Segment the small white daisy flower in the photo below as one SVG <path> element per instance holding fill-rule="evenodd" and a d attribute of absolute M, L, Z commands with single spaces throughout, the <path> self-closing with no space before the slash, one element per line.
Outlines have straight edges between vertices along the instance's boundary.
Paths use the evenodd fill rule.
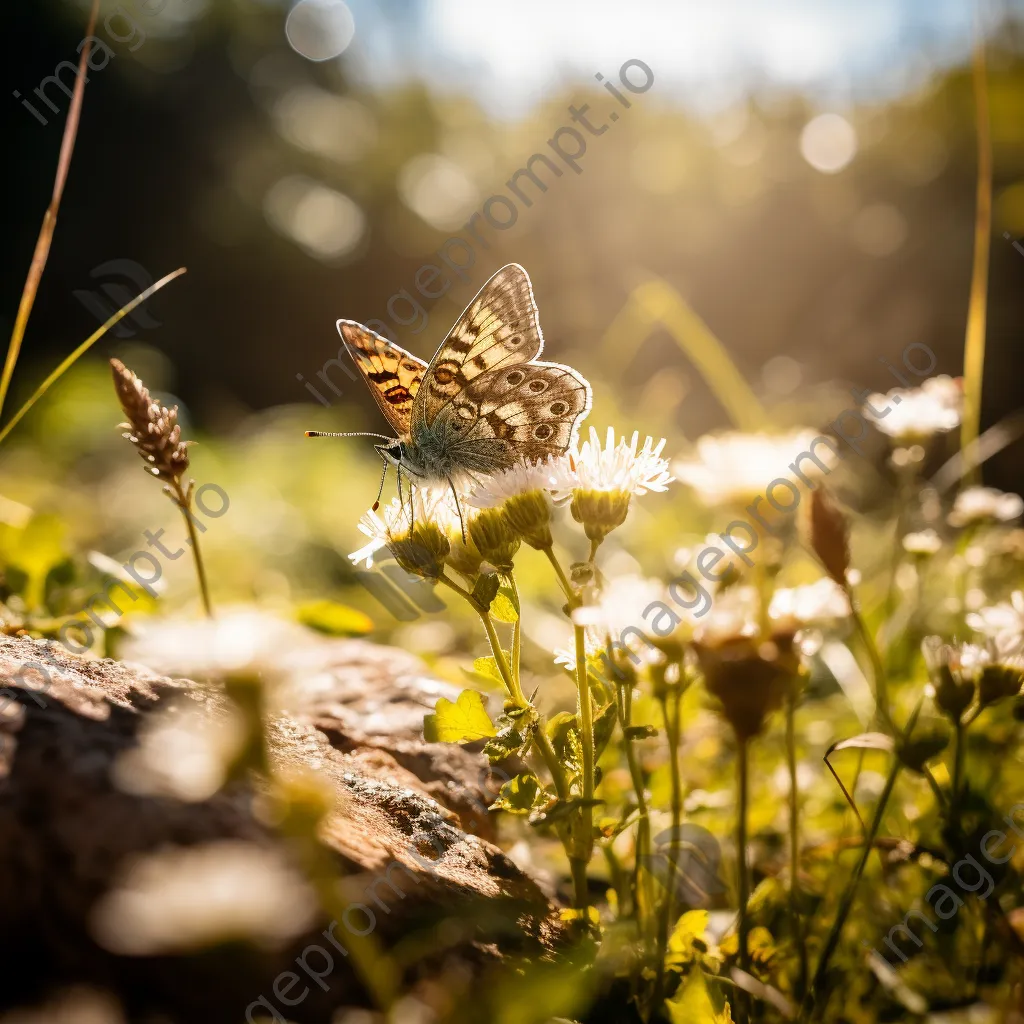
<path fill-rule="evenodd" d="M 617 441 L 612 427 L 608 428 L 603 448 L 596 430 L 591 426 L 588 440 L 583 443 L 575 456 L 574 490 L 613 491 L 640 496 L 648 492 L 664 492 L 672 479 L 668 462 L 661 454 L 666 444 L 664 437 L 656 442 L 649 435 L 638 449 L 639 433 L 635 431 L 629 443 L 623 437 Z"/>
<path fill-rule="evenodd" d="M 1024 511 L 1024 500 L 1017 494 L 981 486 L 969 488 L 958 494 L 948 518 L 950 525 L 957 527 L 964 527 L 985 522 L 1009 522 L 1019 517 Z"/>
<path fill-rule="evenodd" d="M 717 593 L 710 610 L 696 630 L 696 639 L 703 644 L 716 644 L 747 637 L 753 637 L 758 634 L 761 602 L 756 587 L 744 585 L 730 587 Z"/>
<path fill-rule="evenodd" d="M 942 548 L 942 540 L 934 529 L 928 528 L 919 532 L 909 533 L 903 537 L 902 546 L 907 553 L 920 556 L 928 556 L 936 554 Z"/>
<path fill-rule="evenodd" d="M 571 486 L 571 467 L 565 455 L 533 461 L 525 460 L 515 464 L 508 469 L 486 477 L 466 499 L 469 504 L 485 511 L 500 507 L 506 520 L 518 537 L 539 550 L 550 548 L 553 542 L 550 527 L 555 503 L 564 501 Z"/>
<path fill-rule="evenodd" d="M 182 848 L 169 848 L 143 855 L 131 865 L 116 886 L 105 894 L 93 912 L 92 927 L 97 940 L 108 950 L 122 955 L 146 956 L 194 951 L 239 938 L 275 947 L 300 934 L 313 922 L 317 908 L 316 896 L 300 874 L 278 851 L 239 840 L 223 840 Z"/>
<path fill-rule="evenodd" d="M 573 456 L 574 481 L 571 511 L 575 520 L 583 525 L 586 534 L 595 548 L 612 531 L 625 521 L 632 496 L 665 491 L 672 478 L 667 460 L 661 455 L 666 443 L 665 438 L 656 442 L 649 435 L 640 447 L 638 432 L 634 432 L 629 443 L 624 438 L 617 441 L 613 428 L 608 429 L 603 448 L 596 430 L 591 428 L 589 438 Z"/>
<path fill-rule="evenodd" d="M 452 539 L 461 538 L 462 526 L 450 491 L 435 491 L 425 487 L 414 487 L 411 494 L 404 494 L 402 502 L 395 498 L 383 509 L 383 517 L 371 510 L 361 517 L 357 528 L 370 539 L 368 543 L 347 557 L 355 564 L 364 563 L 368 569 L 372 566 L 374 556 L 384 547 L 388 548 L 403 567 L 417 575 L 436 576 L 444 566 L 440 564 L 449 552 Z"/>
<path fill-rule="evenodd" d="M 768 483 L 780 476 L 788 478 L 792 473 L 790 466 L 801 453 L 811 452 L 812 457 L 802 459 L 801 473 L 810 478 L 822 475 L 822 470 L 815 460 L 819 458 L 820 445 L 811 450 L 811 445 L 820 435 L 810 430 L 799 430 L 777 435 L 756 433 L 728 432 L 716 435 L 705 435 L 697 440 L 694 454 L 676 460 L 671 467 L 676 479 L 689 486 L 696 492 L 704 504 L 710 507 L 739 503 L 748 503 L 763 493 Z"/>
<path fill-rule="evenodd" d="M 518 462 L 506 470 L 488 476 L 467 495 L 466 500 L 470 505 L 479 508 L 492 508 L 500 506 L 510 499 L 534 491 L 548 491 L 555 501 L 565 501 L 573 484 L 572 470 L 567 456 L 550 456 L 542 460 Z"/>
<path fill-rule="evenodd" d="M 373 559 L 376 553 L 387 546 L 387 528 L 385 522 L 375 511 L 369 510 L 363 514 L 359 521 L 358 526 L 359 531 L 369 538 L 369 542 L 357 550 L 349 554 L 349 559 L 356 565 L 363 563 L 368 570 L 373 564 Z"/>
<path fill-rule="evenodd" d="M 868 414 L 878 430 L 902 444 L 920 442 L 938 434 L 955 429 L 961 422 L 963 399 L 962 391 L 958 383 L 946 374 L 926 380 L 919 388 L 906 389 L 896 388 L 883 395 L 875 393 L 868 398 Z"/>
<path fill-rule="evenodd" d="M 982 635 L 995 641 L 1000 650 L 1009 651 L 1020 651 L 1024 646 L 1024 591 L 1016 591 L 1012 594 L 1010 602 L 1003 602 L 982 608 L 978 611 L 968 614 L 966 620 L 969 627 Z"/>
<path fill-rule="evenodd" d="M 590 628 L 599 637 L 610 635 L 614 640 L 631 627 L 645 631 L 648 627 L 644 614 L 654 603 L 667 603 L 667 595 L 664 584 L 658 580 L 632 575 L 614 577 L 603 589 L 593 604 L 584 605 L 573 610 L 571 617 L 574 624 Z"/>
<path fill-rule="evenodd" d="M 310 633 L 304 626 L 246 607 L 221 609 L 216 620 L 172 618 L 141 620 L 125 640 L 122 653 L 125 660 L 136 661 L 162 674 L 202 680 L 236 674 L 257 673 L 274 676 L 287 671 L 285 652 L 296 649 L 309 641 Z"/>
<path fill-rule="evenodd" d="M 777 623 L 796 630 L 811 625 L 822 625 L 849 616 L 851 611 L 847 595 L 833 579 L 825 577 L 814 583 L 795 587 L 778 589 L 773 594 L 769 608 L 769 617 Z"/>

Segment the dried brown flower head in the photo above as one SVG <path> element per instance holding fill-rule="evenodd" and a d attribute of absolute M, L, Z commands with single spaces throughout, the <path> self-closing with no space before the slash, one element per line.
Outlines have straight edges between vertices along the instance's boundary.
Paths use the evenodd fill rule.
<path fill-rule="evenodd" d="M 168 483 L 178 485 L 189 464 L 187 448 L 190 442 L 182 441 L 177 420 L 178 406 L 168 409 L 152 398 L 140 379 L 117 358 L 110 359 L 116 393 L 128 422 L 118 425 L 127 432 L 123 435 L 137 448 L 146 465 L 146 471 Z"/>
<path fill-rule="evenodd" d="M 849 533 L 845 517 L 824 489 L 820 488 L 812 492 L 810 507 L 808 528 L 810 545 L 822 563 L 829 576 L 841 586 L 846 586 L 846 574 L 850 564 Z"/>
<path fill-rule="evenodd" d="M 793 633 L 779 632 L 764 640 L 754 637 L 734 637 L 711 643 L 693 643 L 708 691 L 721 701 L 723 715 L 732 726 L 741 741 L 749 740 L 761 732 L 768 714 L 782 705 L 789 685 L 799 670 L 799 661 L 795 650 Z"/>

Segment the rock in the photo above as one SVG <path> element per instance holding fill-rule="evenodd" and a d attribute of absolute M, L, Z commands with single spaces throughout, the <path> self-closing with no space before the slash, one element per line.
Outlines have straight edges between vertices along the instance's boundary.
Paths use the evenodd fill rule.
<path fill-rule="evenodd" d="M 201 784 L 184 798 L 163 794 L 138 766 L 139 751 L 168 736 L 158 724 L 186 713 L 213 722 L 227 720 L 225 701 L 216 688 L 162 677 L 135 665 L 75 657 L 25 638 L 0 637 L 0 804 L 0 958 L 6 967 L 0 1009 L 36 1002 L 75 984 L 115 995 L 130 1020 L 220 1022 L 272 1016 L 267 1004 L 288 1021 L 328 1022 L 337 1006 L 369 1004 L 346 947 L 361 930 L 382 949 L 402 941 L 433 951 L 405 970 L 405 984 L 451 969 L 475 972 L 508 955 L 548 959 L 565 938 L 555 906 L 496 846 L 463 830 L 484 817 L 479 755 L 418 741 L 416 719 L 443 692 L 407 654 L 354 641 L 331 641 L 302 652 L 268 732 L 275 766 L 312 772 L 335 793 L 338 808 L 321 821 L 318 848 L 342 883 L 340 893 L 313 895 L 296 851 L 271 825 L 259 781 L 247 774 L 205 794 Z M 204 783 L 203 759 L 188 747 L 182 756 L 166 756 L 168 771 L 192 765 L 191 784 Z M 263 946 L 240 940 L 242 935 L 260 935 Z"/>

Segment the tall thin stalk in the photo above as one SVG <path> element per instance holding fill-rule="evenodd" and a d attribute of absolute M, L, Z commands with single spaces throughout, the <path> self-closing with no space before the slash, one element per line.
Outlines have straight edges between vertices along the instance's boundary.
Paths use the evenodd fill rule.
<path fill-rule="evenodd" d="M 675 902 L 683 806 L 682 780 L 680 773 L 679 755 L 681 703 L 683 687 L 681 678 L 662 698 L 661 703 L 669 752 L 670 788 L 671 837 L 668 856 L 666 894 L 659 913 L 657 942 L 658 958 L 654 1006 L 660 1005 L 663 995 L 665 961 L 667 954 L 669 930 L 674 920 Z"/>
<path fill-rule="evenodd" d="M 855 900 L 859 883 L 870 856 L 890 798 L 902 767 L 897 747 L 889 775 L 877 803 L 871 823 L 865 836 L 861 855 L 844 893 L 821 953 L 811 984 L 804 997 L 799 1020 L 803 1022 L 815 1019 L 823 1009 L 824 983 L 830 961 L 838 945 L 844 925 Z M 911 736 L 923 703 L 923 698 L 915 708 L 902 734 L 904 743 Z"/>
<path fill-rule="evenodd" d="M 976 7 L 975 40 L 973 55 L 973 84 L 977 124 L 977 171 L 974 251 L 964 351 L 964 404 L 961 432 L 961 452 L 971 452 L 979 434 L 986 338 L 987 300 L 992 203 L 992 152 L 984 35 L 980 16 Z M 962 486 L 967 487 L 979 481 L 980 462 L 971 460 L 962 479 Z"/>
<path fill-rule="evenodd" d="M 747 829 L 749 805 L 749 739 L 738 737 L 737 764 L 737 779 L 738 801 L 736 830 L 738 913 L 738 963 L 741 970 L 748 973 L 750 969 L 749 938 L 749 921 L 747 907 L 749 900 L 749 879 L 747 857 Z M 746 994 L 739 996 L 739 1024 L 745 1024 L 748 1018 Z"/>
<path fill-rule="evenodd" d="M 587 664 L 584 627 L 573 622 L 576 667 L 575 671 L 578 701 L 578 715 L 582 751 L 581 780 L 581 804 L 576 824 L 573 852 L 570 856 L 577 909 L 584 909 L 590 905 L 586 882 L 586 873 L 594 848 L 593 808 L 596 785 L 596 764 L 592 705 Z M 569 615 L 580 606 L 580 600 L 554 553 L 549 545 L 543 551 L 554 571 L 566 598 Z"/>
<path fill-rule="evenodd" d="M 628 681 L 618 684 L 619 715 L 624 735 L 624 748 L 638 810 L 637 832 L 635 845 L 632 887 L 633 909 L 641 939 L 646 937 L 645 919 L 652 902 L 645 890 L 644 879 L 650 870 L 651 836 L 650 815 L 643 776 L 634 739 L 627 733 L 632 724 L 632 677 Z"/>
<path fill-rule="evenodd" d="M 795 716 L 798 694 L 798 681 L 794 679 L 786 704 L 786 734 L 787 764 L 789 779 L 789 824 L 790 872 L 789 909 L 794 940 L 798 951 L 799 969 L 796 990 L 797 998 L 802 998 L 806 989 L 808 970 L 806 945 L 803 940 L 799 882 L 800 866 L 799 795 L 797 770 Z"/>
<path fill-rule="evenodd" d="M 141 293 L 114 314 L 71 353 L 50 373 L 0 431 L 0 442 L 3 442 L 13 429 L 57 380 L 97 341 L 122 319 L 168 283 L 186 272 L 186 268 L 182 267 L 166 275 Z"/>
<path fill-rule="evenodd" d="M 191 507 L 191 487 L 187 490 L 183 489 L 180 479 L 175 481 L 172 498 L 176 501 L 185 521 L 189 536 L 189 544 L 191 548 L 205 614 L 209 618 L 213 619 L 213 612 L 206 572 Z"/>
<path fill-rule="evenodd" d="M 574 864 L 575 871 L 583 875 L 576 882 L 577 905 L 583 909 L 590 903 L 586 883 L 586 871 L 592 855 L 594 843 L 593 814 L 593 805 L 595 793 L 595 749 L 593 716 L 586 657 L 584 627 L 574 624 L 578 705 L 582 751 L 582 796 Z"/>
<path fill-rule="evenodd" d="M 86 74 L 101 0 L 93 0 L 69 110 L 65 124 L 51 199 L 44 216 L 20 301 L 0 380 L 0 414 L 3 408 L 28 323 L 51 246 L 60 205 L 68 175 L 78 129 L 87 78 Z"/>

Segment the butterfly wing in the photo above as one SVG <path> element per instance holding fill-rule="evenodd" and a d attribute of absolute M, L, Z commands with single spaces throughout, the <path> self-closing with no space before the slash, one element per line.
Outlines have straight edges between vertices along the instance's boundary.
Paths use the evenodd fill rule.
<path fill-rule="evenodd" d="M 496 368 L 476 377 L 458 397 L 439 414 L 433 429 L 454 439 L 451 444 L 453 462 L 459 467 L 472 471 L 492 472 L 524 459 L 531 461 L 563 453 L 575 440 L 580 423 L 590 410 L 592 398 L 590 384 L 572 368 L 556 363 L 532 362 L 526 364 Z"/>
<path fill-rule="evenodd" d="M 422 360 L 360 324 L 346 320 L 337 320 L 337 327 L 347 349 L 386 419 L 403 440 L 408 440 L 414 401 L 428 367 Z"/>
<path fill-rule="evenodd" d="M 413 403 L 412 424 L 430 426 L 444 407 L 482 375 L 502 368 L 529 362 L 539 355 L 544 345 L 529 276 L 520 265 L 509 264 L 497 272 L 483 287 L 460 317 L 436 353 L 423 376 L 424 384 Z"/>

